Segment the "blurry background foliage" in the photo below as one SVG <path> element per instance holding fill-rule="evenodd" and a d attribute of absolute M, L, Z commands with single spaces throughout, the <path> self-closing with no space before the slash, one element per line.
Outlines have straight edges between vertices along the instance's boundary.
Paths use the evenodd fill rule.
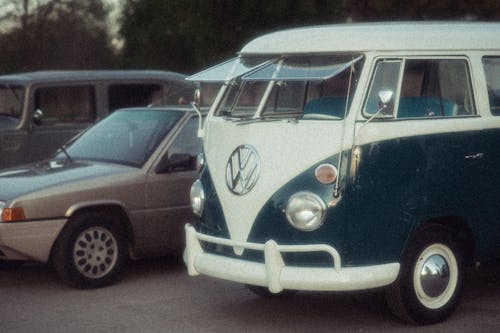
<path fill-rule="evenodd" d="M 81 0 L 0 0 L 0 74 L 47 69 L 93 69 L 116 68 L 157 69 L 173 70 L 189 74 L 230 57 L 247 42 L 258 35 L 279 29 L 316 24 L 392 20 L 479 20 L 490 21 L 500 19 L 500 1 L 495 0 L 316 0 Z"/>

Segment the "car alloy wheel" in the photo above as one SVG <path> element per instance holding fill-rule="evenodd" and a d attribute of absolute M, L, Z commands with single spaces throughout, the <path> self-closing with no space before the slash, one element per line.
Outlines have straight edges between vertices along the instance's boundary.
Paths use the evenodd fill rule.
<path fill-rule="evenodd" d="M 111 232 L 105 228 L 94 226 L 85 230 L 77 237 L 73 252 L 73 260 L 78 271 L 84 276 L 91 279 L 99 278 L 104 276 L 110 272 L 116 263 L 118 256 L 118 247 L 117 240 Z"/>

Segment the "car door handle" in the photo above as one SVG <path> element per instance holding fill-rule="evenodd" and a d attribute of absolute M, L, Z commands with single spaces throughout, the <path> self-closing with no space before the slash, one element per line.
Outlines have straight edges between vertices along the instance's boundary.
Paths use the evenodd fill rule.
<path fill-rule="evenodd" d="M 484 153 L 477 153 L 475 154 L 467 155 L 466 154 L 465 159 L 469 160 L 473 160 L 482 159 L 484 157 Z"/>

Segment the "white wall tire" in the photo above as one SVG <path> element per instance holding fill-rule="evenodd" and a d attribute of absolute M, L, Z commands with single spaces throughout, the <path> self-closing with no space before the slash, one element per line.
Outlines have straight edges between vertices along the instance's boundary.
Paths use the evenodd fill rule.
<path fill-rule="evenodd" d="M 462 250 L 455 238 L 452 231 L 442 227 L 433 227 L 422 231 L 417 234 L 405 253 L 398 279 L 388 288 L 386 293 L 388 304 L 395 315 L 407 322 L 421 325 L 432 324 L 443 321 L 452 313 L 458 303 L 462 287 L 463 273 L 463 259 Z"/>

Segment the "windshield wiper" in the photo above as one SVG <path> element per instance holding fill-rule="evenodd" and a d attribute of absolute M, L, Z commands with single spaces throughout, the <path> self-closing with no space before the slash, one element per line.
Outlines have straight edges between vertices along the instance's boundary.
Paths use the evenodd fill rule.
<path fill-rule="evenodd" d="M 60 147 L 57 152 L 63 152 L 66 157 L 66 159 L 70 164 L 73 163 L 73 160 L 67 151 L 65 145 L 64 145 Z"/>

